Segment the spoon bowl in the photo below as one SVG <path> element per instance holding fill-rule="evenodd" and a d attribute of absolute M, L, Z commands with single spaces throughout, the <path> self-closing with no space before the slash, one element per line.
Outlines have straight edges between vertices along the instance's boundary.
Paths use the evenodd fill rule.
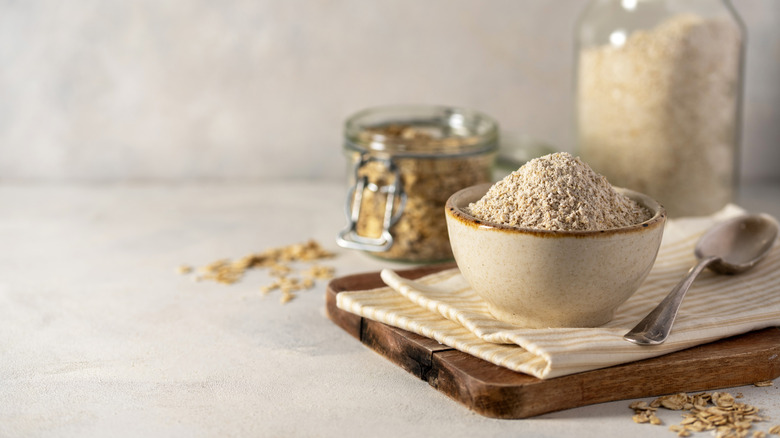
<path fill-rule="evenodd" d="M 699 260 L 714 256 L 719 258 L 708 265 L 709 270 L 722 274 L 737 274 L 750 269 L 758 263 L 773 245 L 778 235 L 778 225 L 772 218 L 765 215 L 745 215 L 729 220 L 717 225 L 708 231 L 700 240 L 696 246 L 695 254 Z"/>
<path fill-rule="evenodd" d="M 663 301 L 630 331 L 623 336 L 627 341 L 640 345 L 655 345 L 663 343 L 668 337 L 680 306 L 685 294 L 699 274 L 706 268 L 720 274 L 739 274 L 752 268 L 765 257 L 778 238 L 778 223 L 768 215 L 758 215 L 743 215 L 723 222 L 709 229 L 700 239 L 695 248 L 694 252 L 699 261 L 672 290 Z"/>

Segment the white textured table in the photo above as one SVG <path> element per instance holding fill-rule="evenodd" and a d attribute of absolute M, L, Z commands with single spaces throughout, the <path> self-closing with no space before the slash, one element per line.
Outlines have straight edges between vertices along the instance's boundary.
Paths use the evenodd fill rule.
<path fill-rule="evenodd" d="M 278 293 L 263 297 L 258 288 L 271 280 L 265 271 L 251 271 L 242 282 L 228 286 L 177 275 L 174 269 L 184 262 L 199 266 L 220 258 L 235 258 L 267 248 L 315 239 L 339 255 L 322 263 L 335 267 L 338 276 L 396 266 L 334 246 L 334 235 L 343 225 L 344 185 L 337 182 L 284 182 L 249 185 L 143 185 L 75 186 L 0 185 L 0 398 L 0 436 L 166 436 L 198 437 L 203 436 L 525 436 L 638 437 L 675 436 L 664 427 L 633 424 L 627 400 L 554 413 L 526 420 L 493 420 L 476 415 L 359 343 L 329 321 L 324 313 L 324 281 L 286 305 L 280 305 Z M 729 391 L 744 393 L 744 401 L 759 406 L 770 420 L 759 429 L 780 423 L 779 381 L 768 387 L 738 387 Z M 749 209 L 766 211 L 780 217 L 780 185 L 745 189 L 739 203 Z M 667 411 L 660 414 L 667 424 L 678 423 L 680 413 Z"/>

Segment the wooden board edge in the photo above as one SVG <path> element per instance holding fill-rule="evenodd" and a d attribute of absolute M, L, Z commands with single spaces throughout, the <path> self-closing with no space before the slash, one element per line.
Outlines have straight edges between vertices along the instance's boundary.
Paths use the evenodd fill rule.
<path fill-rule="evenodd" d="M 361 338 L 361 342 L 384 357 L 422 380 L 426 380 L 432 368 L 434 353 L 453 349 L 434 340 L 410 332 L 365 318 Z"/>
<path fill-rule="evenodd" d="M 385 286 L 377 272 L 371 272 L 345 276 L 331 280 L 326 289 L 326 314 L 335 324 L 379 354 L 422 380 L 426 380 L 431 365 L 433 352 L 453 349 L 429 338 L 410 332 L 364 318 L 338 308 L 337 303 L 337 294 L 344 291 L 372 289 Z M 396 270 L 398 274 L 406 278 L 415 279 L 427 275 L 456 267 L 455 263 L 446 263 Z"/>
<path fill-rule="evenodd" d="M 674 393 L 712 390 L 753 384 L 758 381 L 772 380 L 780 376 L 780 328 L 772 327 L 659 357 L 551 379 L 543 380 L 503 368 L 456 350 L 434 354 L 433 369 L 429 375 L 429 384 L 453 399 L 484 416 L 503 419 L 521 419 L 561 410 L 610 401 L 657 396 Z M 715 356 L 714 349 L 724 347 L 740 350 L 725 358 Z M 474 370 L 485 369 L 492 378 L 486 379 L 474 375 Z M 695 366 L 689 374 L 670 370 L 686 369 L 686 363 Z M 710 354 L 708 359 L 696 358 Z M 549 397 L 552 392 L 557 397 Z"/>

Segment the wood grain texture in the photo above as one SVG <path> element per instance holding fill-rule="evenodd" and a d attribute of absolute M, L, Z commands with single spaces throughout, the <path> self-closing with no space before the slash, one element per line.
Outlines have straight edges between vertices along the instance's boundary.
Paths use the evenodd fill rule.
<path fill-rule="evenodd" d="M 772 327 L 655 358 L 567 376 L 544 380 L 498 366 L 416 334 L 360 317 L 336 307 L 336 295 L 342 291 L 370 289 L 385 286 L 377 272 L 340 277 L 331 281 L 326 292 L 326 307 L 328 316 L 333 322 L 372 349 L 463 405 L 484 416 L 509 419 L 529 417 L 549 412 L 608 401 L 655 396 L 672 393 L 709 390 L 751 384 L 758 381 L 776 379 L 780 374 L 780 328 Z M 400 275 L 413 279 L 454 266 L 449 264 L 399 271 Z"/>

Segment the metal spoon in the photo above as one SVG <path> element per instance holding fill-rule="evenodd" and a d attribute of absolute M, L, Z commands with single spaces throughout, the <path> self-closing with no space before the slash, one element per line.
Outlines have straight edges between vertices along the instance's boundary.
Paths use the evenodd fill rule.
<path fill-rule="evenodd" d="M 654 345 L 661 344 L 667 339 L 681 303 L 685 294 L 696 278 L 706 267 L 719 274 L 738 274 L 750 269 L 758 263 L 771 249 L 778 235 L 778 224 L 770 217 L 763 215 L 745 215 L 728 220 L 713 227 L 702 236 L 696 245 L 695 254 L 699 261 L 673 289 L 662 302 L 631 330 L 623 338 L 638 345 Z"/>

